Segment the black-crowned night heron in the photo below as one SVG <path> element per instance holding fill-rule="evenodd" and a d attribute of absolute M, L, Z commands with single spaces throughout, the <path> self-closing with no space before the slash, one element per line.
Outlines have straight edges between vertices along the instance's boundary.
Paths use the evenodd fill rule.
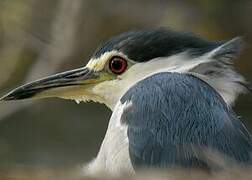
<path fill-rule="evenodd" d="M 89 62 L 85 67 L 53 75 L 19 87 L 3 97 L 2 100 L 15 100 L 29 98 L 36 98 L 59 97 L 67 99 L 72 99 L 78 102 L 91 100 L 105 104 L 113 111 L 106 134 L 97 157 L 91 163 L 86 166 L 85 171 L 89 174 L 104 172 L 115 174 L 123 172 L 134 172 L 137 168 L 148 167 L 174 167 L 212 169 L 218 168 L 207 157 L 208 151 L 220 154 L 222 158 L 231 160 L 241 164 L 251 164 L 252 140 L 249 133 L 232 110 L 231 106 L 239 94 L 247 91 L 245 79 L 233 69 L 232 60 L 240 53 L 243 43 L 242 39 L 238 37 L 228 41 L 207 41 L 189 33 L 177 32 L 163 28 L 154 28 L 127 32 L 114 37 L 97 49 Z"/>

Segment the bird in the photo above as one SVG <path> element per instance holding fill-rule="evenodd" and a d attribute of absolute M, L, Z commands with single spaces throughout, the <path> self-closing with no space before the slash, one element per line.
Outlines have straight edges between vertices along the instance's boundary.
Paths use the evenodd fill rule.
<path fill-rule="evenodd" d="M 252 139 L 250 133 L 232 109 L 238 96 L 243 93 L 249 92 L 249 84 L 242 75 L 235 70 L 233 64 L 244 48 L 245 43 L 242 37 L 235 37 L 231 39 L 219 41 L 207 40 L 191 32 L 177 31 L 167 27 L 156 27 L 152 28 L 137 29 L 124 32 L 111 38 L 100 45 L 91 57 L 88 63 L 83 67 L 49 76 L 23 85 L 11 91 L 2 97 L 1 101 L 56 97 L 74 100 L 78 103 L 81 102 L 92 101 L 104 104 L 112 111 L 106 133 L 97 156 L 91 162 L 86 164 L 83 169 L 84 173 L 93 176 L 104 172 L 113 175 L 125 173 L 136 173 L 143 168 L 171 168 L 176 167 L 190 169 L 197 169 L 209 171 L 222 169 L 218 162 L 222 159 L 242 165 L 251 165 Z M 217 156 L 217 160 L 210 159 L 212 153 Z"/>

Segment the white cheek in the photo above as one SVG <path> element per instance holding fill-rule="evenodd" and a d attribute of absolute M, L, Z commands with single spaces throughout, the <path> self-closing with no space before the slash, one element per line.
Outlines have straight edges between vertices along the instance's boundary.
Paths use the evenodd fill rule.
<path fill-rule="evenodd" d="M 104 103 L 112 110 L 113 110 L 115 106 L 119 99 L 120 99 L 122 90 L 121 91 L 122 86 L 118 83 L 120 83 L 120 80 L 112 80 L 110 81 L 106 81 L 99 84 L 93 87 L 92 90 L 93 93 L 98 95 L 102 97 L 104 99 Z"/>

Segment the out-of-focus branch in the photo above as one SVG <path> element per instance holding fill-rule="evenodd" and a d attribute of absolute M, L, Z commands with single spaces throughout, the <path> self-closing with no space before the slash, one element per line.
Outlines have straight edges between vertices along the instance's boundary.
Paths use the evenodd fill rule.
<path fill-rule="evenodd" d="M 59 3 L 57 13 L 53 22 L 52 23 L 51 33 L 50 34 L 51 38 L 50 43 L 40 55 L 35 63 L 30 70 L 29 74 L 26 79 L 28 81 L 35 79 L 44 75 L 54 73 L 60 65 L 64 63 L 71 54 L 74 49 L 74 46 L 76 38 L 76 33 L 78 26 L 77 19 L 82 8 L 83 8 L 81 0 L 70 1 L 68 0 L 60 0 Z"/>
<path fill-rule="evenodd" d="M 31 5 L 28 1 L 22 2 L 22 8 L 20 8 L 21 4 L 17 3 L 15 5 L 6 1 L 2 1 L 0 8 L 0 19 L 1 33 L 2 39 L 0 50 L 0 60 L 1 64 L 0 69 L 0 87 L 7 83 L 12 77 L 15 73 L 18 63 L 20 60 L 20 55 L 24 46 L 24 37 L 22 29 L 25 29 L 28 23 L 31 12 Z M 18 11 L 17 9 L 23 9 Z"/>
<path fill-rule="evenodd" d="M 76 19 L 78 17 L 82 7 L 82 1 L 80 0 L 71 1 L 67 0 L 60 0 L 55 15 L 54 19 L 52 23 L 50 37 L 51 35 L 51 44 L 46 47 L 41 53 L 36 61 L 30 69 L 30 71 L 27 75 L 25 79 L 28 81 L 33 80 L 44 75 L 54 73 L 57 69 L 67 58 L 72 52 L 74 48 L 74 44 L 76 33 L 78 26 Z M 28 101 L 24 103 L 0 103 L 0 120 L 11 114 L 21 109 L 31 105 L 34 101 Z"/>

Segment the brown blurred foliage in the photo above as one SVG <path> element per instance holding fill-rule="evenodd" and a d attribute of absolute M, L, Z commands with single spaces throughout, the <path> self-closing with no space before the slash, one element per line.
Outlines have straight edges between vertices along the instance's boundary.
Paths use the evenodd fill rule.
<path fill-rule="evenodd" d="M 192 171 L 179 169 L 159 170 L 145 170 L 141 171 L 134 175 L 129 175 L 125 174 L 121 176 L 117 177 L 113 177 L 104 175 L 100 177 L 85 177 L 81 175 L 78 171 L 74 170 L 66 169 L 68 170 L 62 169 L 53 170 L 51 169 L 29 169 L 29 172 L 26 168 L 25 170 L 18 168 L 19 169 L 5 170 L 0 172 L 0 178 L 4 180 L 54 180 L 58 179 L 63 180 L 70 180 L 68 179 L 75 180 L 203 180 L 201 179 L 210 180 L 251 180 L 252 178 L 251 168 L 247 169 L 242 168 L 242 169 L 239 168 L 229 169 L 222 171 L 212 173 L 208 173 L 200 171 Z"/>
<path fill-rule="evenodd" d="M 54 1 L 48 0 L 39 1 L 25 0 L 0 0 L 0 95 L 22 83 L 42 77 L 50 74 L 85 65 L 92 53 L 99 44 L 115 34 L 132 29 L 148 27 L 168 26 L 178 30 L 191 31 L 211 40 L 229 39 L 239 35 L 243 36 L 248 44 L 244 53 L 236 62 L 236 67 L 248 80 L 252 81 L 252 50 L 251 46 L 252 38 L 252 0 L 246 0 L 233 1 L 227 0 L 168 0 L 141 0 L 137 1 L 131 0 L 120 1 L 116 0 L 58 0 Z M 111 111 L 102 105 L 90 103 L 77 105 L 74 102 L 56 99 L 13 102 L 0 102 L 0 168 L 13 167 L 17 165 L 24 165 L 30 167 L 69 167 L 81 164 L 91 159 L 96 155 L 105 132 Z M 240 97 L 235 108 L 236 112 L 241 115 L 246 125 L 252 130 L 252 104 L 252 94 Z"/>

